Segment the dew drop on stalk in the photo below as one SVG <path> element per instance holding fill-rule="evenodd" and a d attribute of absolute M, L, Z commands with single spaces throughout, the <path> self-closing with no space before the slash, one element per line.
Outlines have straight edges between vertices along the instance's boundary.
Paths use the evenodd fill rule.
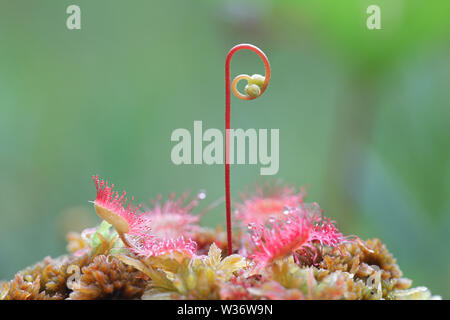
<path fill-rule="evenodd" d="M 197 196 L 198 199 L 202 200 L 206 198 L 206 191 L 204 190 L 200 190 Z"/>
<path fill-rule="evenodd" d="M 253 223 L 249 223 L 248 225 L 248 229 L 251 230 L 255 229 L 255 224 Z"/>

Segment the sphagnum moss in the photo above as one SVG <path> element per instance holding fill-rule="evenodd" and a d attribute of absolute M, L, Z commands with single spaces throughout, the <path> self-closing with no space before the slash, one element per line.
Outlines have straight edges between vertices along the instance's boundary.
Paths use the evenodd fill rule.
<path fill-rule="evenodd" d="M 412 281 L 404 277 L 394 257 L 379 239 L 362 240 L 356 237 L 345 237 L 338 231 L 335 222 L 325 217 L 317 204 L 304 203 L 304 193 L 290 186 L 266 185 L 272 192 L 263 192 L 257 185 L 255 193 L 246 193 L 241 202 L 235 204 L 235 217 L 240 223 L 245 216 L 245 223 L 238 224 L 240 228 L 234 232 L 233 243 L 237 250 L 228 254 L 226 236 L 222 230 L 202 227 L 193 211 L 196 207 L 194 199 L 186 205 L 182 204 L 186 197 L 176 201 L 172 195 L 165 203 L 153 202 L 153 208 L 141 213 L 138 207 L 125 206 L 124 198 L 119 197 L 106 182 L 101 182 L 95 177 L 98 193 L 97 198 L 102 197 L 101 205 L 107 210 L 107 221 L 94 228 L 87 229 L 80 234 L 72 232 L 68 236 L 68 254 L 55 259 L 47 257 L 42 261 L 17 273 L 12 280 L 0 283 L 0 300 L 49 299 L 429 299 L 436 298 L 425 287 L 411 288 Z M 159 218 L 157 232 L 152 232 L 152 216 Z M 283 241 L 276 243 L 276 237 L 283 235 Z M 172 219 L 180 215 L 184 219 Z"/>

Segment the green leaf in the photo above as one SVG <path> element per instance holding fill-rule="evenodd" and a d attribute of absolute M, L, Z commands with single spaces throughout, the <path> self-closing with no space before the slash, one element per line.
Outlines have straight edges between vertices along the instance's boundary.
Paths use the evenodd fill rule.
<path fill-rule="evenodd" d="M 98 247 L 101 243 L 101 241 L 98 235 L 99 234 L 105 239 L 111 239 L 111 234 L 110 230 L 112 226 L 112 225 L 105 221 L 101 221 L 103 222 L 98 226 L 97 230 L 91 238 L 91 242 L 90 245 L 92 249 L 94 249 Z"/>

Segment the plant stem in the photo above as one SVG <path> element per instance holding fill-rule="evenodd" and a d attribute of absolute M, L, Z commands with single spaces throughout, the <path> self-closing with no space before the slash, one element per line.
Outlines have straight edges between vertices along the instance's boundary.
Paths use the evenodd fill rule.
<path fill-rule="evenodd" d="M 232 241 L 231 218 L 230 182 L 230 158 L 229 154 L 230 138 L 230 110 L 231 90 L 230 67 L 231 57 L 238 51 L 244 49 L 250 50 L 258 54 L 264 62 L 266 72 L 264 85 L 261 89 L 261 95 L 263 94 L 270 80 L 270 64 L 265 54 L 258 48 L 250 44 L 240 44 L 233 47 L 228 53 L 226 58 L 225 69 L 225 128 L 226 132 L 225 155 L 225 182 L 226 204 L 227 237 L 228 247 L 228 255 L 232 254 Z M 238 98 L 245 100 L 252 100 L 256 97 L 242 96 L 242 95 Z M 233 81 L 234 85 L 238 82 Z"/>

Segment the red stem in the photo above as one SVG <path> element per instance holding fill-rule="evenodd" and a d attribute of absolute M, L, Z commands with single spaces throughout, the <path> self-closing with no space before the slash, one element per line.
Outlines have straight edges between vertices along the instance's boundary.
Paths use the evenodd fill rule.
<path fill-rule="evenodd" d="M 228 255 L 232 254 L 232 241 L 231 218 L 230 180 L 229 153 L 230 136 L 229 134 L 231 121 L 230 120 L 230 109 L 231 91 L 230 68 L 231 57 L 238 51 L 242 49 L 248 49 L 258 54 L 264 62 L 266 72 L 264 85 L 261 91 L 261 95 L 263 94 L 270 80 L 270 64 L 265 54 L 258 48 L 250 44 L 240 44 L 233 47 L 227 54 L 225 66 L 225 99 L 226 97 L 225 106 L 225 125 L 226 133 L 225 156 L 225 181 L 226 203 L 227 238 L 228 246 Z M 255 98 L 250 98 L 248 100 L 256 99 Z"/>

